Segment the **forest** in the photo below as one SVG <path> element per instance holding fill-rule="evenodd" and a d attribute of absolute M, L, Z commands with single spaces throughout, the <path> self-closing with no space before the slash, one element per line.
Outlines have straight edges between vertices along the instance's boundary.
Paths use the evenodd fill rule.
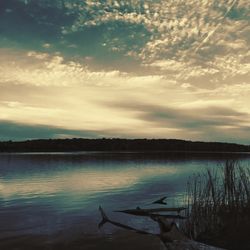
<path fill-rule="evenodd" d="M 250 145 L 242 145 L 233 143 L 213 142 L 190 141 L 171 139 L 124 139 L 114 138 L 110 139 L 106 138 L 98 139 L 92 139 L 74 138 L 72 139 L 44 139 L 38 140 L 16 141 L 4 141 L 0 142 L 0 152 L 63 152 L 86 151 L 129 151 L 155 152 L 159 151 L 180 152 L 209 152 L 213 153 L 232 152 L 250 152 Z"/>

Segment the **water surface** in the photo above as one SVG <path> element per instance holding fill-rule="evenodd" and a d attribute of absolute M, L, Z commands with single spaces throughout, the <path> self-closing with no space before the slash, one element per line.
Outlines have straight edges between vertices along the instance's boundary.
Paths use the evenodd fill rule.
<path fill-rule="evenodd" d="M 17 244 L 19 249 L 28 249 L 27 242 L 32 245 L 30 249 L 48 249 L 44 246 L 50 246 L 64 242 L 77 242 L 81 239 L 80 249 L 100 249 L 100 245 L 107 244 L 107 248 L 111 249 L 116 244 L 119 237 L 124 240 L 123 249 L 132 249 L 131 242 L 124 239 L 129 237 L 133 243 L 133 236 L 119 236 L 119 230 L 109 225 L 105 226 L 101 231 L 96 228 L 100 218 L 97 206 L 101 205 L 112 218 L 139 228 L 153 232 L 157 232 L 157 226 L 147 219 L 128 216 L 112 212 L 113 210 L 139 207 L 150 207 L 150 202 L 162 196 L 168 196 L 168 206 L 174 206 L 183 205 L 183 196 L 185 192 L 188 177 L 208 168 L 220 168 L 231 154 L 227 155 L 202 155 L 197 154 L 185 155 L 177 155 L 141 153 L 89 153 L 81 152 L 79 153 L 0 154 L 0 238 L 3 249 L 16 249 Z M 242 165 L 249 165 L 249 155 L 241 154 L 232 156 L 239 159 Z M 144 244 L 148 241 L 143 240 Z M 114 235 L 118 235 L 115 239 Z"/>

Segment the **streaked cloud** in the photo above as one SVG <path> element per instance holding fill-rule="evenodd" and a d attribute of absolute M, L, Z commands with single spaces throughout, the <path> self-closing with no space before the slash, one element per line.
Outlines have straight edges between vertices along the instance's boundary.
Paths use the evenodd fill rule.
<path fill-rule="evenodd" d="M 22 124 L 6 121 L 0 120 L 0 140 L 24 140 L 42 138 L 40 139 L 59 138 L 66 138 L 83 137 L 94 138 L 98 137 L 99 133 L 95 133 L 94 131 L 87 131 L 81 130 L 83 131 L 72 130 L 54 127 L 53 126 L 49 126 L 33 125 Z"/>
<path fill-rule="evenodd" d="M 177 107 L 154 105 L 156 104 L 140 103 L 135 102 L 133 103 L 125 103 L 113 104 L 121 109 L 129 110 L 133 111 L 135 116 L 140 120 L 144 120 L 148 127 L 154 128 L 155 132 L 159 130 L 166 133 L 174 131 L 178 138 L 183 138 L 183 135 L 189 134 L 189 138 L 196 139 L 204 139 L 208 141 L 212 141 L 219 137 L 223 141 L 229 140 L 235 142 L 239 139 L 247 143 L 248 139 L 245 140 L 243 136 L 246 130 L 250 129 L 249 125 L 250 121 L 250 114 L 248 113 L 240 112 L 222 105 L 220 106 L 211 106 L 199 107 L 199 104 L 195 107 Z M 231 134 L 229 139 L 228 135 L 233 132 L 237 134 Z M 112 107 L 114 105 L 108 104 Z"/>

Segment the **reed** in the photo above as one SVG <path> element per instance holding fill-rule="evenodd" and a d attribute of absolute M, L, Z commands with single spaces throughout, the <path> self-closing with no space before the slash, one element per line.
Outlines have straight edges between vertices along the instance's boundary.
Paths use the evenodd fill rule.
<path fill-rule="evenodd" d="M 194 239 L 206 242 L 213 242 L 222 246 L 234 249 L 234 243 L 250 245 L 250 240 L 248 235 L 250 231 L 250 168 L 241 166 L 237 161 L 226 161 L 224 167 L 216 170 L 208 169 L 205 173 L 192 176 L 187 185 L 187 194 L 185 203 L 187 204 L 188 208 L 186 211 L 188 218 L 183 226 L 183 230 L 191 237 Z"/>

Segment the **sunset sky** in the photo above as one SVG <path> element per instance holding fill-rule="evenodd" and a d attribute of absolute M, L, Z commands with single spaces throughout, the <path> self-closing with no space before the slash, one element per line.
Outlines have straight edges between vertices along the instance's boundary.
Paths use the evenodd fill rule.
<path fill-rule="evenodd" d="M 75 137 L 98 138 L 102 137 L 141 138 L 174 138 L 192 140 L 233 142 L 250 144 L 250 0 L 116 0 L 103 0 L 97 1 L 85 0 L 0 0 L 0 140 L 22 140 L 40 138 L 70 138 Z"/>

